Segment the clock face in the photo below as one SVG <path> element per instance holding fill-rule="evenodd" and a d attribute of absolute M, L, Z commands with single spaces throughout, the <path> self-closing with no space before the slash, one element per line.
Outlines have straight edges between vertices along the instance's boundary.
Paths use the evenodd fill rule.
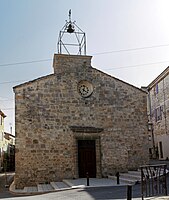
<path fill-rule="evenodd" d="M 78 85 L 78 90 L 79 94 L 83 97 L 88 97 L 92 94 L 93 90 L 93 85 L 87 81 L 80 81 Z"/>

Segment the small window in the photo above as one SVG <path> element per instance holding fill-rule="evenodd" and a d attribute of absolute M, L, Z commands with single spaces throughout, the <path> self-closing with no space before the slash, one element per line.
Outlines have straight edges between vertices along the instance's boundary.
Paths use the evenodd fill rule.
<path fill-rule="evenodd" d="M 156 84 L 153 89 L 154 91 L 154 95 L 157 95 L 159 92 L 158 88 L 158 84 Z"/>
<path fill-rule="evenodd" d="M 158 84 L 156 84 L 155 89 L 156 94 L 158 94 Z"/>
<path fill-rule="evenodd" d="M 161 140 L 159 143 L 160 153 L 160 157 L 163 158 L 163 146 Z"/>
<path fill-rule="evenodd" d="M 164 107 L 160 106 L 159 107 L 155 109 L 155 120 L 156 122 L 162 120 L 162 114 L 163 108 Z"/>
<path fill-rule="evenodd" d="M 3 118 L 0 114 L 0 125 L 4 124 L 3 123 Z"/>

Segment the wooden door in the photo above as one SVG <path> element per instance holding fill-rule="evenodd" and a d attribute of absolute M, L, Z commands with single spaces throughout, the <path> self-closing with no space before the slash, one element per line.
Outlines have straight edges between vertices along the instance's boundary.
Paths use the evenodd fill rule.
<path fill-rule="evenodd" d="M 78 140 L 78 163 L 79 173 L 79 177 L 82 178 L 86 177 L 86 173 L 88 172 L 90 178 L 95 178 L 96 176 L 96 155 L 95 144 L 95 140 Z"/>

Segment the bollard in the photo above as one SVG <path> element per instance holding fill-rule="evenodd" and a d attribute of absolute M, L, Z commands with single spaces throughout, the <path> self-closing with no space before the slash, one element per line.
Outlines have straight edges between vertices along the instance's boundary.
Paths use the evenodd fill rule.
<path fill-rule="evenodd" d="M 87 186 L 89 186 L 89 175 L 87 171 L 86 175 L 87 181 Z"/>
<path fill-rule="evenodd" d="M 127 200 L 132 200 L 132 187 L 133 186 L 129 185 L 127 187 Z"/>
<path fill-rule="evenodd" d="M 118 171 L 116 174 L 117 180 L 117 184 L 120 184 L 120 179 L 119 181 L 120 173 Z"/>

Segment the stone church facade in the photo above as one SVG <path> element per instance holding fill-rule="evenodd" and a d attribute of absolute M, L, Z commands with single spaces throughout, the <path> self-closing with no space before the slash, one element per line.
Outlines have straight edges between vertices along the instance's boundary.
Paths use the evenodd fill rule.
<path fill-rule="evenodd" d="M 141 165 L 148 163 L 148 155 L 147 110 L 146 93 L 140 89 L 102 72 L 96 69 L 91 66 L 91 56 L 73 55 L 55 54 L 53 62 L 54 73 L 14 87 L 15 96 L 16 140 L 16 168 L 15 183 L 17 188 L 21 188 L 34 185 L 41 183 L 53 181 L 60 181 L 67 178 L 73 178 L 86 177 L 87 171 L 90 177 L 107 177 L 108 175 L 137 168 Z"/>

